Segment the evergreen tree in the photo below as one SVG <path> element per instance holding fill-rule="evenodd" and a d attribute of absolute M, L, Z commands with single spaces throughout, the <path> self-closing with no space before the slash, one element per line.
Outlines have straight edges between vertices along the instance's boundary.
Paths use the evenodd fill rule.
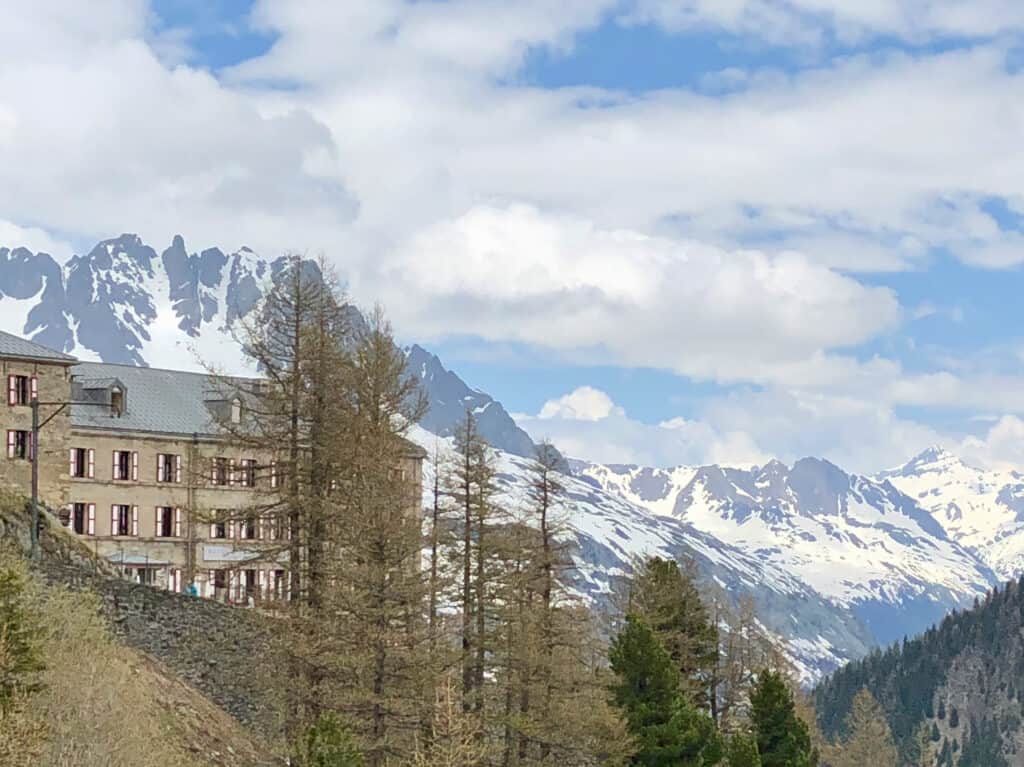
<path fill-rule="evenodd" d="M 637 742 L 637 751 L 632 763 L 649 767 L 699 767 L 716 764 L 722 756 L 721 741 L 710 718 L 695 708 L 680 694 L 678 672 L 670 655 L 660 643 L 654 631 L 641 619 L 635 616 L 628 616 L 624 626 L 613 642 L 608 656 L 616 679 L 611 688 L 613 702 L 623 710 L 629 731 Z"/>
<path fill-rule="evenodd" d="M 711 619 L 692 576 L 682 570 L 675 561 L 654 557 L 645 561 L 633 577 L 629 597 L 629 611 L 644 618 L 669 652 L 680 674 L 680 679 L 685 693 L 691 702 L 702 708 L 708 706 L 709 690 L 717 657 L 718 632 Z"/>
<path fill-rule="evenodd" d="M 726 748 L 725 767 L 761 767 L 761 760 L 758 752 L 756 739 L 752 736 L 744 733 L 738 733 L 728 738 Z"/>
<path fill-rule="evenodd" d="M 309 730 L 303 742 L 303 748 L 298 760 L 301 767 L 362 767 L 364 762 L 350 731 L 333 714 L 324 714 Z"/>
<path fill-rule="evenodd" d="M 793 696 L 781 675 L 776 672 L 766 671 L 761 674 L 751 698 L 751 721 L 755 731 L 762 767 L 816 767 L 817 756 L 813 749 L 807 725 L 797 716 Z"/>

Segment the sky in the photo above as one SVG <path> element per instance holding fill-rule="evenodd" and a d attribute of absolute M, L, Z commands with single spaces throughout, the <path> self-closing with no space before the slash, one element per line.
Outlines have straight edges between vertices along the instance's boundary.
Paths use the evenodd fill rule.
<path fill-rule="evenodd" d="M 401 341 L 427 346 L 471 384 L 497 397 L 535 438 L 549 437 L 573 457 L 662 466 L 823 456 L 851 470 L 874 473 L 937 443 L 980 465 L 1024 468 L 1024 347 L 1019 298 L 1024 288 L 1024 4 L 1010 0 L 482 0 L 109 0 L 105 3 L 0 1 L 0 243 L 69 256 L 106 237 L 134 231 L 159 249 L 181 232 L 191 249 L 249 246 L 266 255 L 290 250 L 327 255 L 357 303 L 383 304 Z"/>

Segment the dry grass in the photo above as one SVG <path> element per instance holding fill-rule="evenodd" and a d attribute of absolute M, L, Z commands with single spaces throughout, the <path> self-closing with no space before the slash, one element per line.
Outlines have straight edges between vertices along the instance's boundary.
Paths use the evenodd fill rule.
<path fill-rule="evenodd" d="M 20 703 L 11 713 L 0 718 L 0 765 L 15 767 L 259 767 L 276 764 L 267 750 L 233 718 L 175 677 L 153 659 L 116 643 L 99 613 L 97 599 L 87 594 L 46 586 L 30 578 L 27 593 L 46 667 L 41 676 L 43 689 Z M 15 559 L 0 557 L 0 566 L 23 567 Z"/>

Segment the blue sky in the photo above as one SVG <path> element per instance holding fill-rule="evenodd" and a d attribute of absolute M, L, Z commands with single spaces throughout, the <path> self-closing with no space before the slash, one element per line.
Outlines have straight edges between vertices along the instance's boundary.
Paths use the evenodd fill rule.
<path fill-rule="evenodd" d="M 823 455 L 858 470 L 877 471 L 937 441 L 982 464 L 1024 464 L 1024 404 L 1019 299 L 1024 283 L 1024 169 L 1019 154 L 1023 13 L 997 1 L 859 4 L 843 0 L 570 0 L 560 4 L 487 0 L 352 0 L 348 2 L 117 0 L 101 13 L 15 11 L 7 26 L 58 41 L 62 53 L 42 67 L 29 47 L 0 68 L 0 161 L 36 161 L 35 177 L 17 197 L 0 198 L 0 227 L 60 250 L 131 229 L 157 244 L 182 231 L 192 247 L 249 245 L 266 252 L 294 249 L 328 253 L 358 302 L 383 301 L 402 340 L 427 346 L 472 384 L 499 398 L 527 429 L 587 458 L 665 464 Z M 4 132 L 37 120 L 48 130 Z"/>

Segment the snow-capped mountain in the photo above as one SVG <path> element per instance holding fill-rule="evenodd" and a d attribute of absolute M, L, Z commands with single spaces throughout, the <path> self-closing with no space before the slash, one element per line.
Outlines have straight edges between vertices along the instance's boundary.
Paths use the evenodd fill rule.
<path fill-rule="evenodd" d="M 1017 578 L 1024 570 L 1024 475 L 1014 471 L 983 470 L 968 465 L 955 455 L 939 447 L 933 447 L 921 453 L 903 466 L 881 474 L 880 478 L 890 482 L 930 512 L 948 535 L 983 561 L 1003 580 Z"/>
<path fill-rule="evenodd" d="M 159 253 L 132 233 L 99 242 L 84 256 L 76 255 L 62 266 L 48 254 L 0 246 L 0 328 L 86 360 L 198 370 L 210 363 L 230 373 L 250 370 L 230 329 L 255 306 L 286 265 L 286 256 L 268 259 L 244 247 L 228 254 L 216 247 L 190 253 L 181 235 L 174 237 L 170 245 Z M 423 426 L 445 437 L 451 434 L 468 408 L 476 414 L 481 434 L 493 445 L 518 456 L 531 457 L 536 446 L 499 403 L 485 393 L 471 388 L 444 367 L 438 357 L 415 345 L 406 350 L 410 367 L 420 379 L 431 405 Z"/>
<path fill-rule="evenodd" d="M 867 624 L 876 640 L 882 644 L 919 632 L 942 617 L 949 609 L 965 604 L 994 584 L 996 577 L 990 568 L 952 539 L 927 511 L 888 482 L 848 474 L 825 460 L 806 458 L 789 467 L 777 461 L 751 469 L 710 466 L 664 470 L 636 467 L 575 464 L 576 471 L 606 489 L 660 517 L 676 519 L 749 554 L 761 562 L 795 576 L 826 598 L 851 610 Z"/>
<path fill-rule="evenodd" d="M 850 659 L 862 657 L 876 644 L 869 630 L 848 608 L 822 596 L 797 576 L 755 552 L 730 544 L 679 519 L 651 514 L 647 509 L 605 489 L 586 475 L 565 475 L 559 479 L 565 490 L 557 514 L 569 532 L 574 561 L 574 587 L 579 594 L 600 603 L 614 592 L 614 581 L 629 573 L 633 559 L 648 555 L 690 558 L 696 562 L 701 577 L 734 600 L 747 596 L 753 597 L 759 618 L 768 629 L 785 640 L 788 652 L 804 679 L 810 683 Z M 497 451 L 497 480 L 503 504 L 512 512 L 528 508 L 529 460 L 510 453 Z M 454 442 L 417 427 L 410 436 L 432 456 L 437 445 L 442 462 L 450 460 Z M 427 465 L 425 506 L 431 505 L 434 465 Z"/>
<path fill-rule="evenodd" d="M 1016 545 L 1017 515 L 1024 506 L 1024 488 L 1016 475 L 974 475 L 972 470 L 922 457 L 878 480 L 848 475 L 826 462 L 808 458 L 790 468 L 774 462 L 759 468 L 698 467 L 667 470 L 574 463 L 572 476 L 566 463 L 566 511 L 578 567 L 575 585 L 579 592 L 599 601 L 609 593 L 612 579 L 628 570 L 631 560 L 643 554 L 686 555 L 696 560 L 704 577 L 733 597 L 751 594 L 766 626 L 790 642 L 791 651 L 808 679 L 867 652 L 873 644 L 914 633 L 985 590 L 995 578 L 981 557 L 1001 574 L 1020 568 L 1024 543 Z M 180 236 L 159 252 L 133 235 L 121 235 L 61 264 L 47 254 L 0 247 L 0 328 L 85 359 L 192 370 L 209 361 L 230 372 L 248 368 L 230 329 L 258 303 L 286 263 L 284 257 L 266 258 L 247 249 L 189 251 Z M 513 507 L 525 492 L 527 465 L 535 444 L 494 398 L 468 386 L 435 356 L 417 346 L 406 349 L 410 371 L 421 380 L 431 408 L 416 439 L 431 453 L 435 439 L 450 447 L 450 436 L 468 408 L 477 415 L 481 433 L 499 450 L 502 486 Z"/>

